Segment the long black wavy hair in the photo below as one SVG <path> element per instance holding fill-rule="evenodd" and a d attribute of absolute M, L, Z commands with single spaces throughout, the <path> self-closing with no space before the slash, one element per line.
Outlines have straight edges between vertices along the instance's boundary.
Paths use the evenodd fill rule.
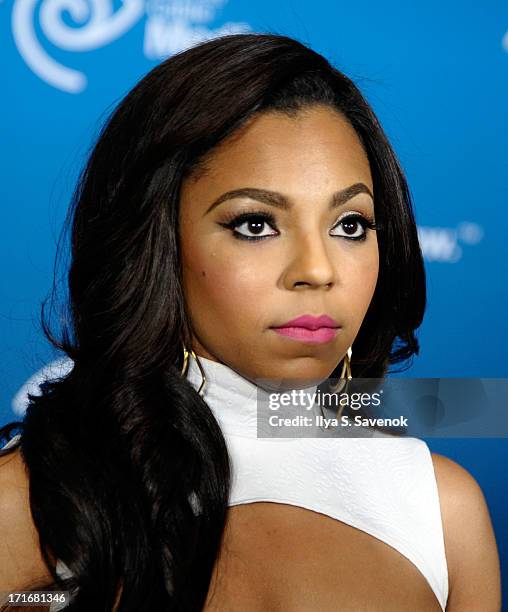
<path fill-rule="evenodd" d="M 323 104 L 340 111 L 355 129 L 369 159 L 374 187 L 380 261 L 379 276 L 374 296 L 353 346 L 352 370 L 355 377 L 384 377 L 390 364 L 406 362 L 420 349 L 414 333 L 422 321 L 425 308 L 425 275 L 410 195 L 400 164 L 372 110 L 354 83 L 316 52 L 292 38 L 270 34 L 236 34 L 212 40 L 177 54 L 153 68 L 117 105 L 102 128 L 76 186 L 68 216 L 71 238 L 68 296 L 58 339 L 50 327 L 43 302 L 41 313 L 43 331 L 53 346 L 74 361 L 69 374 L 42 383 L 40 396 L 30 395 L 25 417 L 0 429 L 0 440 L 7 440 L 15 429 L 19 429 L 21 453 L 28 470 L 31 513 L 40 537 L 41 552 L 55 582 L 38 588 L 79 589 L 68 610 L 111 610 L 117 598 L 117 611 L 198 611 L 204 607 L 225 524 L 230 483 L 230 466 L 225 439 L 208 406 L 181 373 L 183 345 L 190 347 L 192 330 L 182 290 L 178 219 L 181 180 L 197 170 L 215 146 L 257 113 L 270 110 L 293 115 L 308 105 Z M 62 559 L 74 575 L 64 582 L 55 572 L 56 559 Z M 202 513 L 193 513 L 192 496 Z M 340 362 L 332 376 L 339 376 Z"/>

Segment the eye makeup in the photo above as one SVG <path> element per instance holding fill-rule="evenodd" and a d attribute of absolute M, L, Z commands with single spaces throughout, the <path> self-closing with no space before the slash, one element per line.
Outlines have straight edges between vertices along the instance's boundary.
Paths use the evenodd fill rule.
<path fill-rule="evenodd" d="M 274 215 L 264 210 L 250 210 L 238 214 L 234 212 L 224 215 L 224 220 L 218 224 L 231 231 L 234 238 L 242 240 L 253 241 L 258 241 L 278 235 Z M 331 234 L 332 237 L 340 237 L 350 241 L 364 241 L 367 236 L 367 228 L 376 231 L 380 229 L 372 217 L 356 212 L 352 212 L 343 214 L 332 228 L 333 230 L 341 226 L 345 229 L 354 226 L 358 229 L 358 225 L 362 228 L 363 232 L 360 236 L 344 234 Z M 258 228 L 267 225 L 271 227 L 273 233 L 261 235 L 247 235 L 238 231 L 239 226 L 251 224 L 250 232 L 255 225 Z"/>

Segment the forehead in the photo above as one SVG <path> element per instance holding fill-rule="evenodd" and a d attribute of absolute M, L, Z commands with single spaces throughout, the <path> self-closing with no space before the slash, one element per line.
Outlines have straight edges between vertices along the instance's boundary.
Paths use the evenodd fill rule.
<path fill-rule="evenodd" d="M 323 106 L 315 106 L 301 110 L 293 116 L 278 112 L 265 112 L 254 116 L 241 128 L 211 151 L 194 177 L 183 186 L 183 193 L 205 190 L 212 195 L 228 189 L 248 186 L 282 190 L 281 181 L 285 182 L 284 191 L 297 197 L 310 189 L 321 191 L 338 189 L 359 181 L 366 183 L 372 191 L 372 182 L 368 158 L 354 129 L 342 115 L 333 109 Z"/>

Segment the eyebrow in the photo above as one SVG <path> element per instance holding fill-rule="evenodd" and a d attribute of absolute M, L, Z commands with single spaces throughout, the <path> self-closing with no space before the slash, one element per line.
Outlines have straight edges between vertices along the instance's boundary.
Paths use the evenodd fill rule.
<path fill-rule="evenodd" d="M 209 213 L 216 207 L 222 203 L 233 198 L 244 197 L 256 200 L 283 210 L 289 210 L 292 206 L 291 202 L 287 197 L 280 193 L 264 189 L 254 188 L 241 188 L 226 192 L 213 201 L 206 211 L 203 216 Z M 361 193 L 365 193 L 369 195 L 374 199 L 370 189 L 363 183 L 359 182 L 351 185 L 341 190 L 334 193 L 331 198 L 329 206 L 330 211 L 342 205 L 355 196 Z"/>

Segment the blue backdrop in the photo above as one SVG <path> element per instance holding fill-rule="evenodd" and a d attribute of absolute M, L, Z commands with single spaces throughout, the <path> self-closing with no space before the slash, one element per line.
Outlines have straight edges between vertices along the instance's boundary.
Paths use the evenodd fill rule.
<path fill-rule="evenodd" d="M 508 193 L 506 144 L 508 135 L 506 105 L 508 98 L 508 2 L 496 0 L 486 3 L 457 0 L 404 3 L 391 0 L 358 2 L 286 0 L 249 2 L 238 0 L 5 0 L 0 1 L 0 38 L 2 65 L 0 184 L 2 223 L 0 293 L 0 425 L 21 415 L 27 380 L 58 356 L 51 352 L 38 326 L 39 304 L 50 288 L 56 244 L 75 179 L 106 112 L 158 61 L 200 40 L 226 32 L 268 31 L 292 35 L 324 54 L 357 83 L 375 109 L 400 158 L 411 186 L 428 276 L 428 312 L 419 334 L 421 352 L 405 375 L 441 377 L 507 377 L 507 246 L 505 214 Z M 507 477 L 508 440 L 428 440 L 431 449 L 453 458 L 471 472 L 481 485 L 489 506 L 499 546 L 504 578 L 508 577 Z"/>

